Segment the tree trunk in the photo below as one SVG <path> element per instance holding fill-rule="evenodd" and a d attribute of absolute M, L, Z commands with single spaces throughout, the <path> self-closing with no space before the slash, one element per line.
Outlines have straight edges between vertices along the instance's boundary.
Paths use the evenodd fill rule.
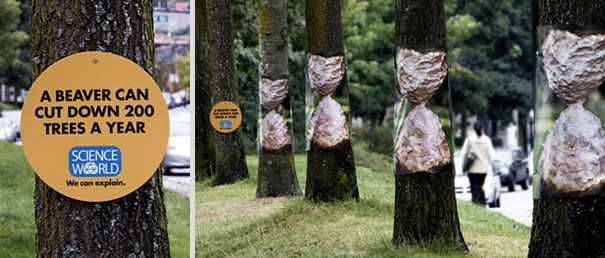
<path fill-rule="evenodd" d="M 208 56 L 210 72 L 210 78 L 212 97 L 212 105 L 222 101 L 228 101 L 239 104 L 239 90 L 236 75 L 232 9 L 234 4 L 229 0 L 208 0 L 207 5 L 208 31 Z M 246 164 L 243 141 L 240 135 L 244 133 L 241 125 L 236 131 L 229 133 L 224 133 L 214 132 L 215 167 L 213 185 L 229 184 L 248 177 L 248 170 Z"/>
<path fill-rule="evenodd" d="M 526 117 L 527 117 L 526 113 L 525 113 L 521 111 L 519 113 L 518 126 L 517 124 L 518 132 L 517 131 L 518 138 L 518 142 L 519 147 L 521 147 L 526 154 L 528 153 L 527 142 L 527 137 L 526 133 L 527 123 Z"/>
<path fill-rule="evenodd" d="M 162 187 L 161 170 L 158 170 L 147 183 L 134 192 L 120 199 L 99 203 L 82 202 L 64 196 L 53 190 L 36 176 L 34 197 L 36 229 L 36 251 L 38 257 L 170 257 L 166 215 Z M 33 0 L 32 5 L 31 40 L 33 79 L 37 78 L 45 69 L 63 57 L 82 51 L 103 51 L 110 52 L 129 58 L 153 75 L 154 71 L 154 54 L 152 8 L 152 0 L 112 1 L 108 0 L 96 1 L 51 1 Z"/>
<path fill-rule="evenodd" d="M 314 112 L 311 124 L 310 141 L 308 150 L 307 173 L 307 181 L 305 195 L 307 199 L 316 200 L 336 200 L 355 199 L 359 198 L 352 147 L 351 147 L 349 126 L 351 117 L 343 112 L 343 105 L 349 105 L 343 42 L 341 27 L 341 8 L 339 0 L 306 0 L 306 25 L 308 58 L 307 63 L 307 108 L 315 106 L 314 94 L 321 95 L 321 100 Z M 329 86 L 312 79 L 309 72 L 315 62 L 320 67 L 328 64 L 338 68 L 338 73 L 322 75 L 335 80 L 330 84 L 336 88 L 327 89 Z M 325 126 L 324 122 L 330 119 L 336 119 L 344 122 L 336 127 L 323 129 L 323 135 L 319 133 L 319 129 Z M 338 141 L 329 143 L 323 138 L 326 134 L 338 137 Z M 322 101 L 326 107 L 335 108 L 324 112 L 318 112 L 322 107 Z M 316 93 L 311 92 L 313 82 L 323 93 L 319 93 L 316 87 Z M 318 68 L 315 72 L 322 73 L 325 69 Z"/>
<path fill-rule="evenodd" d="M 396 159 L 396 170 L 395 209 L 393 239 L 394 244 L 428 245 L 436 243 L 454 246 L 464 251 L 468 250 L 460 230 L 454 186 L 454 179 L 455 175 L 452 159 L 453 146 L 449 145 L 449 158 L 445 165 L 434 167 L 434 171 L 423 171 L 411 173 Z M 410 49 L 422 53 L 446 51 L 445 40 L 445 20 L 443 0 L 396 0 L 396 42 L 398 49 Z M 441 90 L 449 90 L 446 77 L 441 86 Z M 451 135 L 445 135 L 449 143 Z"/>
<path fill-rule="evenodd" d="M 258 170 L 257 197 L 269 197 L 302 195 L 296 174 L 292 149 L 291 116 L 288 67 L 287 16 L 287 0 L 259 0 L 259 21 L 260 73 L 259 93 L 261 106 L 260 111 L 261 121 L 259 125 L 260 134 L 259 141 L 259 165 Z"/>
<path fill-rule="evenodd" d="M 464 142 L 467 136 L 468 122 L 468 115 L 467 110 L 463 110 L 463 111 L 461 114 L 461 144 Z"/>
<path fill-rule="evenodd" d="M 603 242 L 605 238 L 605 196 L 587 196 L 576 198 L 564 198 L 556 199 L 545 197 L 534 200 L 533 221 L 531 240 L 529 246 L 529 257 L 605 257 L 605 246 Z M 598 29 L 602 34 L 605 23 L 605 2 L 585 0 L 567 1 L 539 0 L 539 7 L 540 25 L 571 30 L 585 29 L 589 27 Z"/>
<path fill-rule="evenodd" d="M 213 138 L 213 129 L 209 119 L 209 115 L 212 108 L 211 93 L 210 75 L 208 57 L 208 25 L 206 4 L 206 0 L 196 0 L 195 39 L 196 49 L 195 53 L 196 69 L 195 113 L 197 117 L 195 124 L 196 130 L 195 148 L 196 168 L 195 167 L 196 180 L 199 180 L 212 177 L 215 164 L 215 160 Z"/>

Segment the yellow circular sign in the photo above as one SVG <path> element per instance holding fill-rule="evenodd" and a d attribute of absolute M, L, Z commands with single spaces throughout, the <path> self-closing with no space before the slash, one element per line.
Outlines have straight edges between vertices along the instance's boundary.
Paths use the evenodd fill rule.
<path fill-rule="evenodd" d="M 83 201 L 96 202 L 108 201 L 122 197 L 141 187 L 156 171 L 166 151 L 169 132 L 168 111 L 160 89 L 149 74 L 135 63 L 125 58 L 114 54 L 102 52 L 84 52 L 69 56 L 55 63 L 44 71 L 33 84 L 27 96 L 23 107 L 21 119 L 21 133 L 23 146 L 26 157 L 37 175 L 49 186 L 60 193 L 71 198 Z"/>
<path fill-rule="evenodd" d="M 212 109 L 210 113 L 210 119 L 211 123 L 215 130 L 222 133 L 229 133 L 235 131 L 240 126 L 242 118 L 241 111 L 239 107 L 235 103 L 227 101 L 223 101 L 216 104 Z"/>

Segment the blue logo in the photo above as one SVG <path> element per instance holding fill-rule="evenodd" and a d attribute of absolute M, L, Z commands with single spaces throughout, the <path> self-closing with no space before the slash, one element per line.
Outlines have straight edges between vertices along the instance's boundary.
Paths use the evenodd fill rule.
<path fill-rule="evenodd" d="M 226 121 L 220 121 L 220 128 L 231 128 L 232 126 L 232 122 L 230 121 L 224 120 Z"/>
<path fill-rule="evenodd" d="M 122 158 L 120 149 L 114 146 L 77 146 L 70 149 L 68 156 L 69 163 L 68 164 L 71 175 L 75 177 L 113 177 L 120 174 L 122 166 Z"/>

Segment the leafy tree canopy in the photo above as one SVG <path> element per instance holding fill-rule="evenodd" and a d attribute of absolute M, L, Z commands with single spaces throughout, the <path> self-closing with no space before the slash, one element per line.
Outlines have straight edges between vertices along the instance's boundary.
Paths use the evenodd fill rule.
<path fill-rule="evenodd" d="M 31 81 L 31 67 L 29 64 L 29 14 L 28 8 L 29 4 L 26 0 L 19 1 L 15 0 L 4 0 L 0 2 L 0 38 L 0 83 L 19 86 L 20 87 L 29 88 Z"/>

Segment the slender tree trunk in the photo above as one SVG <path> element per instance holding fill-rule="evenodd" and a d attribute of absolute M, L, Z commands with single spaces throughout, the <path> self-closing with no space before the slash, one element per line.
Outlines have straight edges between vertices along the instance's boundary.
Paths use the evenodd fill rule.
<path fill-rule="evenodd" d="M 258 172 L 257 197 L 269 197 L 302 195 L 296 174 L 294 163 L 294 157 L 292 149 L 291 116 L 288 67 L 287 16 L 287 0 L 259 0 L 259 7 L 260 75 L 259 92 L 261 106 L 260 111 L 259 163 Z"/>
<path fill-rule="evenodd" d="M 196 128 L 195 142 L 196 174 L 196 180 L 208 178 L 212 177 L 215 165 L 214 144 L 213 140 L 214 130 L 210 124 L 209 115 L 212 108 L 211 92 L 210 75 L 208 57 L 208 26 L 206 0 L 196 0 L 196 17 L 195 21 L 196 31 L 195 39 L 196 49 L 195 53 L 196 71 L 195 112 L 197 116 L 195 124 Z"/>
<path fill-rule="evenodd" d="M 77 201 L 64 196 L 51 189 L 37 177 L 34 196 L 36 229 L 36 251 L 38 257 L 170 257 L 166 215 L 162 187 L 161 171 L 159 169 L 147 183 L 134 192 L 120 199 L 101 203 L 93 203 Z M 153 75 L 154 71 L 154 54 L 152 8 L 152 0 L 112 1 L 108 0 L 90 1 L 51 1 L 33 0 L 32 5 L 31 40 L 33 78 L 37 78 L 45 69 L 60 59 L 74 53 L 85 51 L 102 51 L 111 52 L 129 58 Z"/>
<path fill-rule="evenodd" d="M 463 111 L 461 114 L 461 142 L 464 142 L 467 136 L 468 122 L 468 111 L 464 110 Z"/>
<path fill-rule="evenodd" d="M 14 86 L 14 103 L 13 101 L 14 106 L 18 107 L 19 105 L 18 99 L 20 95 L 20 85 L 19 87 L 16 83 Z"/>
<path fill-rule="evenodd" d="M 454 186 L 454 168 L 452 160 L 452 146 L 449 146 L 448 150 L 444 155 L 444 163 L 438 166 L 433 166 L 430 171 L 420 171 L 412 172 L 397 159 L 396 168 L 395 211 L 394 221 L 393 244 L 428 245 L 436 243 L 454 246 L 464 251 L 468 250 L 460 230 Z M 447 51 L 445 44 L 445 20 L 443 0 L 396 0 L 396 40 L 397 48 L 412 50 L 427 55 L 431 53 L 442 53 Z M 439 89 L 449 91 L 446 77 Z M 421 105 L 407 99 L 416 106 L 408 115 L 407 119 L 415 119 L 409 115 Z M 449 140 L 450 135 L 445 135 L 445 145 Z M 416 146 L 416 149 L 423 146 Z"/>
<path fill-rule="evenodd" d="M 341 26 L 341 8 L 339 0 L 306 0 L 306 22 L 307 44 L 307 109 L 315 104 L 315 97 L 308 97 L 318 93 L 321 100 L 315 109 L 311 121 L 310 141 L 308 150 L 306 198 L 314 200 L 332 200 L 355 199 L 359 198 L 353 154 L 350 139 L 349 123 L 350 117 L 343 112 L 343 105 L 348 105 L 348 95 L 343 40 Z M 339 121 L 334 124 L 330 121 Z"/>
<path fill-rule="evenodd" d="M 571 198 L 561 198 L 557 199 L 545 197 L 534 200 L 533 221 L 531 240 L 529 246 L 529 257 L 605 257 L 605 197 L 594 195 L 585 197 Z M 602 34 L 605 24 L 605 2 L 585 0 L 567 1 L 539 0 L 539 9 L 540 25 L 573 30 L 590 27 L 593 29 L 597 28 Z"/>
<path fill-rule="evenodd" d="M 233 3 L 229 0 L 207 0 L 208 36 L 209 36 L 208 47 L 208 56 L 210 71 L 210 78 L 212 97 L 212 105 L 222 101 L 228 101 L 239 104 L 239 88 L 237 83 L 235 61 L 235 53 L 233 29 L 233 20 L 232 13 Z M 215 167 L 213 185 L 229 184 L 248 177 L 248 170 L 246 164 L 245 155 L 242 137 L 243 130 L 241 125 L 237 130 L 231 133 L 224 133 L 214 132 Z"/>
<path fill-rule="evenodd" d="M 526 126 L 527 122 L 526 118 L 527 116 L 525 112 L 520 111 L 519 114 L 518 124 L 517 126 L 518 130 L 517 134 L 518 138 L 518 144 L 523 150 L 527 155 L 527 143 Z"/>

